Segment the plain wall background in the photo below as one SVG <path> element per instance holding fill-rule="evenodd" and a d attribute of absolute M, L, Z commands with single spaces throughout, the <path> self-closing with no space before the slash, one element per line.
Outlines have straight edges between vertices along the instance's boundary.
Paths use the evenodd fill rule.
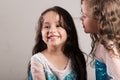
<path fill-rule="evenodd" d="M 41 13 L 42 12 L 46 9 L 55 5 L 60 6 L 64 8 L 68 11 L 70 12 L 74 19 L 78 34 L 79 38 L 79 43 L 82 50 L 83 51 L 87 53 L 89 53 L 91 48 L 90 45 L 91 40 L 89 36 L 89 34 L 85 34 L 79 18 L 80 16 L 80 0 L 0 0 L 0 80 L 25 80 L 25 79 L 27 75 L 27 65 L 29 61 L 32 54 L 32 49 L 34 44 L 35 32 L 35 28 L 37 24 L 38 19 Z M 89 67 L 89 65 L 86 66 L 88 66 L 87 71 L 88 69 L 88 80 L 95 80 L 95 75 L 94 68 Z"/>

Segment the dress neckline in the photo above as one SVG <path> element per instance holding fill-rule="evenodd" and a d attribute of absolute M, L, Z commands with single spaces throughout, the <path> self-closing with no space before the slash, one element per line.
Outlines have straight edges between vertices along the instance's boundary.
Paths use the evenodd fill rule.
<path fill-rule="evenodd" d="M 47 62 L 48 65 L 54 70 L 58 72 L 63 73 L 68 70 L 69 70 L 71 65 L 69 64 L 71 63 L 70 59 L 69 59 L 67 64 L 64 70 L 60 70 L 55 67 L 44 55 L 45 54 L 39 53 L 38 56 L 40 55 L 44 58 L 45 62 Z"/>

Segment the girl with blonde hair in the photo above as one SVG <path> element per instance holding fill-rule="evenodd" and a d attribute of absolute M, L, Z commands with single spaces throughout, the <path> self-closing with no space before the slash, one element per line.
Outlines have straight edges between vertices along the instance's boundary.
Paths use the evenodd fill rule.
<path fill-rule="evenodd" d="M 120 67 L 119 69 L 120 63 L 120 0 L 83 0 L 81 1 L 82 7 L 82 14 L 81 18 L 84 28 L 85 32 L 90 34 L 92 41 L 92 49 L 90 53 L 91 57 L 92 57 L 93 61 L 95 61 L 96 79 L 97 80 L 108 80 L 112 79 L 115 80 L 119 80 L 120 78 Z"/>

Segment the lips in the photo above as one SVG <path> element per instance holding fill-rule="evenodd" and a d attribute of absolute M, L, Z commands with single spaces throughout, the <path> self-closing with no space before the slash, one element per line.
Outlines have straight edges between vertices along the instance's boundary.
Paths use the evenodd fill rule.
<path fill-rule="evenodd" d="M 51 35 L 47 37 L 49 38 L 47 39 L 55 39 L 60 37 L 56 35 Z"/>
<path fill-rule="evenodd" d="M 83 28 L 85 28 L 85 27 L 82 21 Z"/>

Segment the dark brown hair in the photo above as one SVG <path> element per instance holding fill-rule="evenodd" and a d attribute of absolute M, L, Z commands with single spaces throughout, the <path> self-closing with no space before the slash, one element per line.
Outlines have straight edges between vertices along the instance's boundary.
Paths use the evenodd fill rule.
<path fill-rule="evenodd" d="M 35 45 L 33 49 L 32 55 L 36 54 L 37 53 L 42 51 L 47 48 L 47 46 L 42 39 L 41 30 L 43 24 L 43 20 L 42 16 L 45 16 L 43 15 L 50 11 L 52 11 L 56 12 L 59 16 L 63 18 L 63 22 L 64 22 L 63 26 L 65 27 L 62 27 L 66 30 L 67 34 L 67 40 L 63 47 L 63 49 L 62 49 L 64 54 L 71 59 L 71 63 L 72 63 L 71 65 L 73 70 L 76 74 L 77 76 L 77 80 L 87 80 L 86 64 L 84 56 L 82 51 L 80 50 L 78 42 L 78 38 L 74 22 L 71 15 L 64 9 L 60 7 L 56 6 L 51 8 L 50 8 L 46 10 L 42 13 L 40 18 L 38 22 L 38 27 L 37 29 Z M 29 65 L 28 71 L 28 75 L 29 77 L 30 69 L 30 63 Z M 60 21 L 61 23 L 61 18 Z"/>

